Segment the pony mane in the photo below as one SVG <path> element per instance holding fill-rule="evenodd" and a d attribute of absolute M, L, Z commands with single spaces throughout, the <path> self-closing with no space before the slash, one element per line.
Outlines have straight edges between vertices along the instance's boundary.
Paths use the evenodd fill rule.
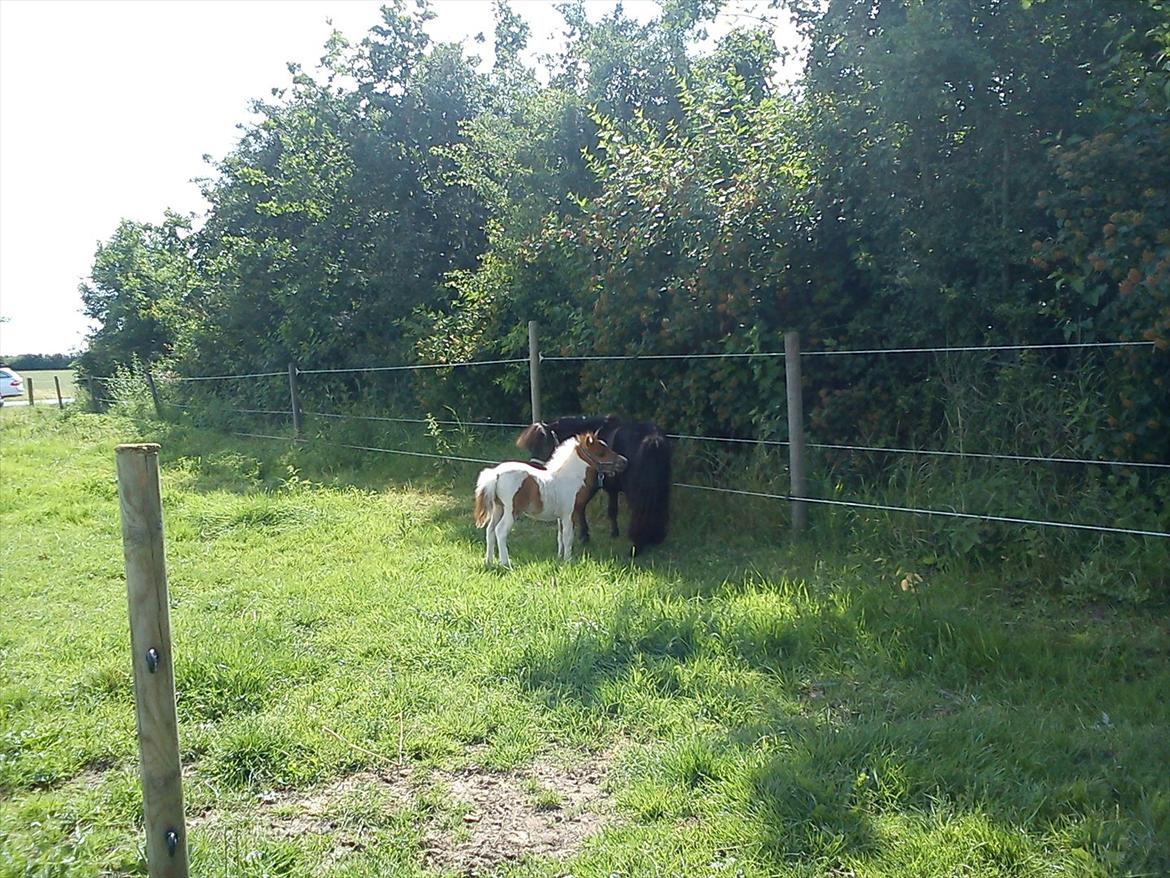
<path fill-rule="evenodd" d="M 579 434 L 576 436 L 571 437 L 558 445 L 548 462 L 547 467 L 548 472 L 555 471 L 565 464 L 575 451 L 581 439 L 586 434 Z"/>

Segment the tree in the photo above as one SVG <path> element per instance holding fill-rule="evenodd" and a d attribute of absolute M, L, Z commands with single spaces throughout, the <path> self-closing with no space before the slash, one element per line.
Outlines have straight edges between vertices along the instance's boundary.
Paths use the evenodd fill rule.
<path fill-rule="evenodd" d="M 110 239 L 97 247 L 89 281 L 79 287 L 86 316 L 99 323 L 78 363 L 87 374 L 108 376 L 118 367 L 127 367 L 136 362 L 147 366 L 179 356 L 184 339 L 189 337 L 193 319 L 191 307 L 197 283 L 190 247 L 191 219 L 169 212 L 161 226 L 124 219 Z"/>

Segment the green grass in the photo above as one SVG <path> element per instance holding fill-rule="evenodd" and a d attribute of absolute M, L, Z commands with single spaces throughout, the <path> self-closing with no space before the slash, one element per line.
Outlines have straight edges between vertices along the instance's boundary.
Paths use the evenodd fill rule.
<path fill-rule="evenodd" d="M 57 399 L 57 393 L 54 378 L 59 379 L 62 397 L 67 398 L 73 397 L 75 393 L 75 376 L 73 371 L 69 369 L 62 370 L 24 370 L 19 373 L 26 383 L 26 393 L 24 398 L 27 399 L 27 381 L 32 380 L 35 401 L 51 401 L 55 403 Z"/>
<path fill-rule="evenodd" d="M 569 566 L 555 561 L 552 528 L 522 521 L 511 539 L 514 571 L 484 570 L 482 536 L 469 522 L 475 468 L 227 437 L 213 432 L 42 408 L 0 412 L 0 565 L 0 876 L 143 874 L 134 718 L 113 449 L 121 441 L 160 440 L 176 674 L 188 813 L 221 817 L 192 829 L 192 875 L 421 875 L 422 826 L 437 813 L 458 829 L 462 820 L 438 788 L 404 807 L 352 793 L 332 805 L 335 831 L 361 831 L 365 844 L 335 856 L 328 831 L 281 837 L 256 820 L 257 796 L 269 790 L 307 790 L 401 758 L 410 769 L 530 765 L 539 754 L 613 751 L 609 780 L 616 818 L 567 864 L 538 858 L 501 868 L 509 876 L 932 876 L 1161 875 L 1170 871 L 1170 665 L 1165 617 L 1104 608 L 1077 610 L 1001 571 L 930 573 L 915 592 L 899 588 L 907 564 L 856 545 L 841 531 L 789 544 L 779 503 L 736 505 L 678 492 L 669 545 L 633 564 L 607 535 L 601 502 L 593 504 L 594 542 Z M 556 807 L 557 792 L 531 787 L 541 807 Z"/>

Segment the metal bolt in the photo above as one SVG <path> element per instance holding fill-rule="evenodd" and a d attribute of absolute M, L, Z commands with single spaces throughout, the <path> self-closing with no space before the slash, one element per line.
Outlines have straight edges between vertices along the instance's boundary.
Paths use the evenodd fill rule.
<path fill-rule="evenodd" d="M 152 647 L 147 650 L 146 655 L 146 661 L 148 669 L 150 673 L 155 673 L 158 667 L 160 660 L 160 656 L 158 650 Z"/>
<path fill-rule="evenodd" d="M 167 830 L 165 834 L 166 844 L 170 855 L 174 856 L 178 847 L 179 837 L 177 832 L 173 828 Z"/>

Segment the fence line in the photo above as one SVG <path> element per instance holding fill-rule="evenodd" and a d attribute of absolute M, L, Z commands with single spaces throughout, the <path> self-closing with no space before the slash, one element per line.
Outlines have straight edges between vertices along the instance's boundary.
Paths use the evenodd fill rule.
<path fill-rule="evenodd" d="M 1152 469 L 1170 469 L 1170 464 L 1107 459 L 1093 459 L 937 450 L 806 442 L 807 447 L 828 450 L 838 450 L 894 454 L 1031 462 L 1134 467 Z M 530 425 L 522 423 L 440 420 L 344 414 L 312 411 L 304 411 L 305 415 L 332 419 L 421 424 L 434 423 L 443 426 L 468 427 L 496 427 L 523 429 Z M 788 441 L 757 438 L 719 437 L 670 433 L 669 438 L 690 441 L 787 447 Z M 268 415 L 288 417 L 288 410 L 233 409 L 221 408 L 222 412 Z M 166 404 L 183 409 L 193 409 L 197 407 L 172 402 Z M 100 397 L 101 402 L 114 402 Z"/>
<path fill-rule="evenodd" d="M 905 454 L 967 458 L 1005 460 L 1011 461 L 1126 466 L 1150 468 L 1170 469 L 1170 464 L 1160 463 L 1102 459 L 1084 459 L 987 453 L 895 448 L 836 444 L 808 443 L 810 447 L 825 449 L 874 452 L 893 454 Z"/>
<path fill-rule="evenodd" d="M 1138 341 L 1134 342 L 1072 342 L 1053 344 L 973 344 L 950 348 L 880 348 L 849 350 L 802 350 L 799 355 L 805 357 L 832 357 L 853 355 L 908 354 L 948 354 L 952 352 L 1083 349 L 1090 348 L 1155 348 L 1155 342 Z M 784 351 L 731 351 L 720 354 L 587 354 L 563 356 L 538 355 L 539 361 L 546 363 L 569 363 L 599 361 L 620 361 L 624 359 L 747 359 L 761 357 L 784 357 Z M 468 359 L 451 363 L 412 363 L 378 366 L 353 366 L 343 369 L 297 369 L 297 375 L 343 375 L 343 373 L 408 371 L 420 369 L 460 369 L 466 366 L 495 365 L 512 365 L 529 362 L 527 357 L 509 357 L 500 359 Z M 166 378 L 169 382 L 206 382 L 210 380 L 230 380 L 244 378 L 273 378 L 285 375 L 283 371 L 271 372 L 247 372 L 240 375 L 206 375 L 190 377 L 171 376 Z M 89 376 L 97 380 L 110 380 L 112 376 L 95 376 Z"/>
<path fill-rule="evenodd" d="M 1021 524 L 1098 532 L 1165 538 L 1170 538 L 1170 532 L 1152 531 L 1097 525 L 962 512 L 950 510 L 929 509 L 810 497 L 802 497 L 680 483 L 672 483 L 675 487 L 765 498 L 805 502 L 813 504 L 919 514 L 1003 523 Z"/>
<path fill-rule="evenodd" d="M 397 365 L 374 367 L 361 367 L 330 369 L 296 370 L 299 375 L 353 373 L 417 370 L 464 367 L 473 366 L 527 363 L 527 358 L 510 358 L 504 359 L 469 361 L 464 361 L 449 363 L 432 363 Z"/>
<path fill-rule="evenodd" d="M 285 375 L 285 371 L 277 371 L 275 372 L 263 372 L 239 374 L 233 374 L 187 377 L 173 376 L 165 378 L 169 382 L 191 382 L 217 380 L 228 380 L 258 378 L 276 377 Z"/>
<path fill-rule="evenodd" d="M 496 427 L 504 427 L 516 429 L 526 428 L 530 424 L 522 424 L 498 422 L 486 422 L 447 420 L 437 420 L 414 418 L 402 418 L 378 416 L 369 416 L 309 411 L 304 411 L 305 415 L 336 419 L 388 422 L 424 424 L 435 424 L 447 426 Z"/>
<path fill-rule="evenodd" d="M 839 450 L 964 458 L 987 459 L 1027 462 L 1061 463 L 1095 465 L 1126 466 L 1161 469 L 1170 469 L 1170 464 L 1121 460 L 1072 458 L 938 450 L 897 448 L 808 442 L 805 447 L 830 450 Z M 669 438 L 696 441 L 748 444 L 788 447 L 789 441 L 731 437 L 713 437 L 683 434 L 667 434 Z"/>
<path fill-rule="evenodd" d="M 323 440 L 316 440 L 316 444 L 331 447 L 433 459 L 493 465 L 500 461 L 411 451 L 402 449 L 391 449 L 380 447 L 331 442 Z M 304 444 L 311 440 L 299 439 L 293 439 L 287 436 L 274 436 L 276 435 L 233 431 L 230 435 L 242 437 L 266 439 L 297 444 Z"/>
<path fill-rule="evenodd" d="M 673 487 L 732 495 L 860 509 L 916 514 L 1000 523 L 1016 524 L 1114 534 L 1162 538 L 1170 538 L 1170 532 L 1153 531 L 1112 526 L 963 512 L 941 509 L 931 509 L 802 496 L 708 486 L 674 482 Z M 448 461 L 493 465 L 499 461 L 475 458 L 325 441 L 318 441 L 323 446 Z M 233 431 L 234 436 L 265 439 L 302 444 L 306 441 L 283 436 Z"/>
<path fill-rule="evenodd" d="M 1154 342 L 1132 341 L 839 350 L 831 351 L 801 351 L 795 333 L 785 333 L 785 352 L 727 352 L 723 353 L 542 356 L 535 340 L 535 324 L 529 323 L 529 357 L 348 368 L 300 370 L 293 363 L 284 371 L 173 379 L 183 381 L 265 378 L 287 375 L 292 395 L 293 442 L 301 442 L 300 416 L 304 414 L 327 419 L 462 427 L 519 429 L 529 424 L 487 421 L 465 421 L 301 411 L 296 378 L 301 375 L 314 375 L 419 370 L 482 366 L 528 364 L 534 417 L 539 417 L 539 362 L 642 360 L 723 359 L 785 356 L 790 428 L 799 430 L 801 418 L 793 406 L 800 401 L 799 370 L 801 356 L 865 355 L 919 353 L 979 352 L 1134 347 L 1154 347 Z M 798 513 L 803 512 L 804 503 L 880 511 L 1139 536 L 1167 538 L 1170 534 L 1159 531 L 1000 515 L 959 512 L 953 509 L 931 509 L 855 501 L 808 497 L 797 476 L 802 456 L 798 452 L 790 463 L 790 494 L 777 494 L 674 482 L 679 488 L 783 500 L 793 503 L 794 528 L 799 531 Z M 1126 466 L 1163 470 L 1170 469 L 1170 463 L 940 450 L 808 442 L 808 447 L 840 451 L 1083 465 Z M 316 440 L 326 446 L 361 451 L 465 463 L 492 464 L 492 460 L 373 446 Z M 710 436 L 677 433 L 669 435 L 673 440 L 794 447 L 794 441 Z M 253 415 L 289 417 L 290 410 L 252 409 L 222 409 L 229 412 Z M 261 433 L 235 432 L 236 436 L 289 442 L 289 437 Z M 173 404 L 184 410 L 196 407 Z"/>
<path fill-rule="evenodd" d="M 1135 346 L 1155 346 L 1153 341 L 1121 341 L 1107 342 L 1001 345 L 842 350 L 801 350 L 801 356 L 875 355 L 885 354 L 964 352 L 984 352 L 1063 349 L 1103 348 Z M 647 360 L 681 360 L 784 357 L 784 351 L 766 352 L 738 352 L 683 354 L 576 355 L 562 356 L 541 356 L 541 361 L 564 362 Z"/>
<path fill-rule="evenodd" d="M 215 412 L 222 413 L 232 413 L 255 414 L 277 416 L 287 418 L 291 415 L 289 410 L 271 410 L 249 409 L 242 409 L 222 407 L 217 407 Z M 169 402 L 164 405 L 185 410 L 200 410 L 201 407 L 171 402 Z"/>

